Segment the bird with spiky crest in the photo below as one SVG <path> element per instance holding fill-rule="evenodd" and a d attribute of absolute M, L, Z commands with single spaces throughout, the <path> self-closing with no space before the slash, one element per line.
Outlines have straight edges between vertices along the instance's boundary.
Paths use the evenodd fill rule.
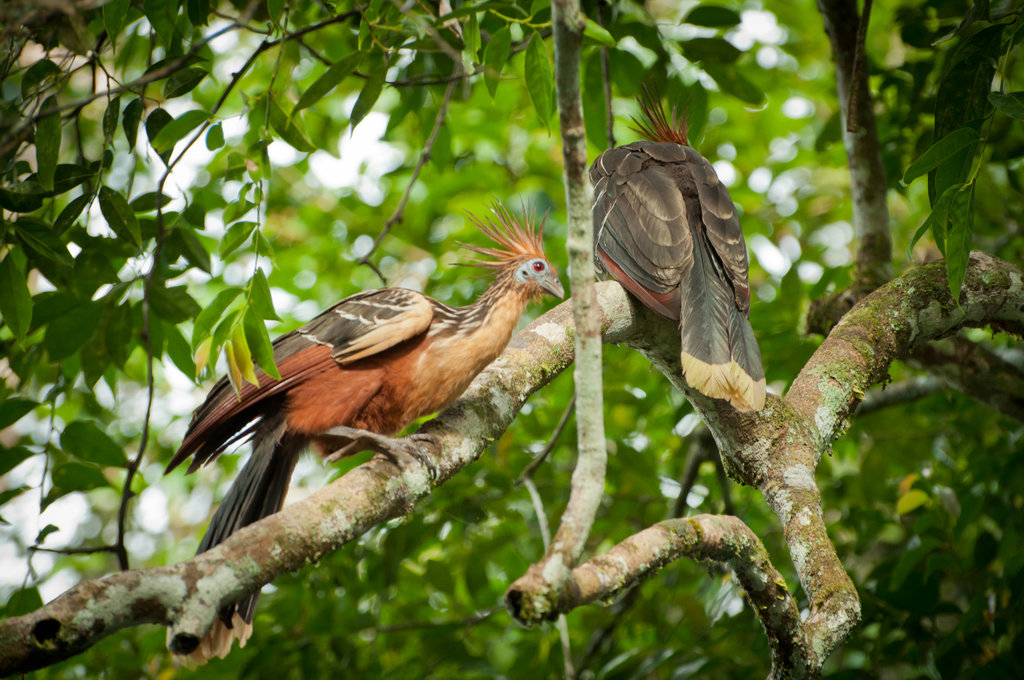
<path fill-rule="evenodd" d="M 464 246 L 484 257 L 471 263 L 492 270 L 495 279 L 484 294 L 471 305 L 456 309 L 411 289 L 387 288 L 363 292 L 344 299 L 303 326 L 277 339 L 272 348 L 281 379 L 277 381 L 254 366 L 258 384 L 243 383 L 237 391 L 226 377 L 218 382 L 195 413 L 183 442 L 166 469 L 168 473 L 192 456 L 189 474 L 212 461 L 233 444 L 251 439 L 252 455 L 216 511 L 199 548 L 200 553 L 214 547 L 245 526 L 281 510 L 298 456 L 310 446 L 331 462 L 367 449 L 401 457 L 409 451 L 390 438 L 415 420 L 448 406 L 466 390 L 472 380 L 505 349 L 526 306 L 546 294 L 564 297 L 563 287 L 543 250 L 543 223 L 528 214 L 520 221 L 496 201 L 492 211 L 498 222 L 469 215 L 473 222 L 497 247 Z M 236 637 L 243 647 L 250 634 L 258 592 L 220 611 L 212 629 L 189 655 L 191 663 L 204 663 L 215 655 L 224 658 Z"/>
<path fill-rule="evenodd" d="M 638 99 L 643 116 L 632 129 L 646 139 L 610 149 L 599 156 L 589 170 L 594 192 L 595 262 L 654 312 L 679 324 L 681 339 L 681 361 L 687 382 L 706 396 L 727 400 L 740 411 L 759 411 L 765 403 L 766 386 L 759 348 L 749 321 L 750 295 L 746 246 L 734 204 L 710 163 L 688 144 L 687 114 L 678 115 L 675 106 L 669 119 L 657 94 L 644 87 L 644 94 Z"/>

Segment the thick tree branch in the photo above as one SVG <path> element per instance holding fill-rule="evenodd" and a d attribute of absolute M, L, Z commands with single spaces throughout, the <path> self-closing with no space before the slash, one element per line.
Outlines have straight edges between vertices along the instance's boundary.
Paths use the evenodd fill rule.
<path fill-rule="evenodd" d="M 940 381 L 944 387 L 961 392 L 994 410 L 1018 421 L 1024 423 L 1024 371 L 1006 361 L 997 354 L 965 338 L 957 336 L 940 342 L 931 343 L 921 347 L 911 354 L 907 361 L 911 366 L 929 371 L 934 379 Z"/>
<path fill-rule="evenodd" d="M 569 577 L 583 551 L 604 491 L 607 453 L 604 431 L 599 310 L 595 293 L 591 207 L 592 191 L 586 175 L 587 161 L 585 131 L 580 90 L 580 49 L 586 18 L 580 10 L 579 0 L 553 0 L 552 17 L 555 55 L 555 78 L 563 152 L 568 228 L 567 246 L 571 278 L 572 303 L 576 329 L 574 379 L 576 387 L 576 416 L 579 458 L 573 474 L 570 498 L 558 530 L 544 557 L 508 589 L 505 600 L 514 615 L 524 620 L 533 620 L 532 611 L 548 611 L 553 597 Z"/>
<path fill-rule="evenodd" d="M 698 560 L 709 560 L 726 565 L 732 570 L 763 626 L 771 642 L 774 669 L 786 668 L 793 677 L 803 677 L 810 669 L 809 661 L 814 655 L 800 619 L 800 612 L 782 577 L 771 563 L 766 550 L 753 531 L 740 520 L 732 516 L 699 515 L 690 518 L 665 520 L 630 537 L 604 554 L 593 558 L 574 570 L 556 605 L 558 612 L 565 613 L 576 607 L 612 597 L 655 573 L 661 568 L 682 557 Z"/>
<path fill-rule="evenodd" d="M 422 456 L 394 461 L 378 456 L 306 499 L 235 534 L 221 546 L 178 565 L 126 572 L 79 584 L 37 612 L 0 621 L 0 675 L 27 672 L 73 656 L 120 629 L 148 622 L 170 627 L 172 649 L 184 651 L 206 632 L 220 607 L 253 592 L 282 573 L 302 568 L 381 522 L 408 513 L 416 503 L 475 459 L 503 432 L 530 394 L 549 382 L 573 360 L 574 325 L 568 302 L 539 318 L 515 337 L 506 352 L 476 379 L 463 398 L 421 429 L 438 437 L 440 451 L 421 446 Z M 784 400 L 771 396 L 763 412 L 742 414 L 687 387 L 680 374 L 678 329 L 633 301 L 614 281 L 596 285 L 604 342 L 624 344 L 642 352 L 684 392 L 707 423 L 733 476 L 760 489 L 782 521 L 794 564 L 812 608 L 803 628 L 808 641 L 807 667 L 817 670 L 834 647 L 846 638 L 859 616 L 859 599 L 825 533 L 813 472 L 830 441 L 841 433 L 845 417 L 871 385 L 886 376 L 891 361 L 923 344 L 972 325 L 1024 335 L 1024 277 L 1019 269 L 984 253 L 973 253 L 958 306 L 949 296 L 944 262 L 929 263 L 890 283 L 863 300 L 833 331 L 805 367 Z M 583 594 L 597 576 L 589 568 L 569 582 Z M 577 590 L 561 590 L 552 604 L 560 605 Z"/>

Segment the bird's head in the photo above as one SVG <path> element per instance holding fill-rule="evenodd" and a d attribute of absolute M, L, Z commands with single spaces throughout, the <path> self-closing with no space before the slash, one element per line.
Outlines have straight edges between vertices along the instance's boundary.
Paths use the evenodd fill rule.
<path fill-rule="evenodd" d="M 469 212 L 472 223 L 499 247 L 493 248 L 460 243 L 464 247 L 490 259 L 474 259 L 467 263 L 493 270 L 498 283 L 509 287 L 527 299 L 537 299 L 546 294 L 559 298 L 564 298 L 564 290 L 555 268 L 548 260 L 543 250 L 543 230 L 546 214 L 538 226 L 536 216 L 524 210 L 524 217 L 520 221 L 508 211 L 501 203 L 496 201 L 492 206 L 491 211 L 498 221 L 496 225 L 489 217 L 481 219 Z"/>
<path fill-rule="evenodd" d="M 652 94 L 650 89 L 644 84 L 643 89 L 643 95 L 637 98 L 643 115 L 643 120 L 632 119 L 636 127 L 629 128 L 652 142 L 670 142 L 690 147 L 687 137 L 688 131 L 688 117 L 685 108 L 680 116 L 677 112 L 677 108 L 674 104 L 670 122 L 667 116 L 657 90 Z"/>

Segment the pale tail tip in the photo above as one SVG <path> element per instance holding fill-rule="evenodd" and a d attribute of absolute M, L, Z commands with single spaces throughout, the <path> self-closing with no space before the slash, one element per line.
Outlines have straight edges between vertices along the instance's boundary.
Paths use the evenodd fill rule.
<path fill-rule="evenodd" d="M 240 648 L 244 648 L 252 632 L 252 624 L 245 623 L 241 616 L 236 612 L 232 619 L 232 628 L 228 629 L 222 621 L 218 618 L 210 629 L 200 642 L 199 646 L 190 654 L 177 657 L 183 666 L 191 670 L 204 665 L 215 656 L 222 659 L 226 657 L 231 650 L 234 640 L 238 639 Z"/>
<path fill-rule="evenodd" d="M 681 361 L 683 365 L 683 372 L 689 384 L 703 394 L 712 398 L 728 400 L 733 407 L 742 412 L 759 411 L 764 407 L 766 396 L 766 382 L 764 378 L 756 381 L 734 361 L 724 364 L 711 365 L 701 361 L 686 353 L 681 353 Z"/>

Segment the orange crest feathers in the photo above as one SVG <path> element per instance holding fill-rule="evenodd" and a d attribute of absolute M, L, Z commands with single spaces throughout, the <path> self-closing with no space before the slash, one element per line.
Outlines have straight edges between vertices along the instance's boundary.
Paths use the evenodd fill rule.
<path fill-rule="evenodd" d="M 681 116 L 677 116 L 677 106 L 673 104 L 671 122 L 668 120 L 656 87 L 653 96 L 648 86 L 643 86 L 644 95 L 637 98 L 644 117 L 643 121 L 632 120 L 638 127 L 630 129 L 650 140 L 656 142 L 672 142 L 686 146 L 690 146 L 687 139 L 688 127 L 688 117 L 685 109 Z"/>
<path fill-rule="evenodd" d="M 519 220 L 508 211 L 498 200 L 492 204 L 491 211 L 498 220 L 498 224 L 493 223 L 489 216 L 484 220 L 467 211 L 471 221 L 478 229 L 500 247 L 496 248 L 479 246 L 458 242 L 461 246 L 492 259 L 474 259 L 465 263 L 491 269 L 500 269 L 513 262 L 525 259 L 547 259 L 543 249 L 543 231 L 546 214 L 541 220 L 538 227 L 535 211 L 529 211 L 523 206 L 523 220 Z"/>

